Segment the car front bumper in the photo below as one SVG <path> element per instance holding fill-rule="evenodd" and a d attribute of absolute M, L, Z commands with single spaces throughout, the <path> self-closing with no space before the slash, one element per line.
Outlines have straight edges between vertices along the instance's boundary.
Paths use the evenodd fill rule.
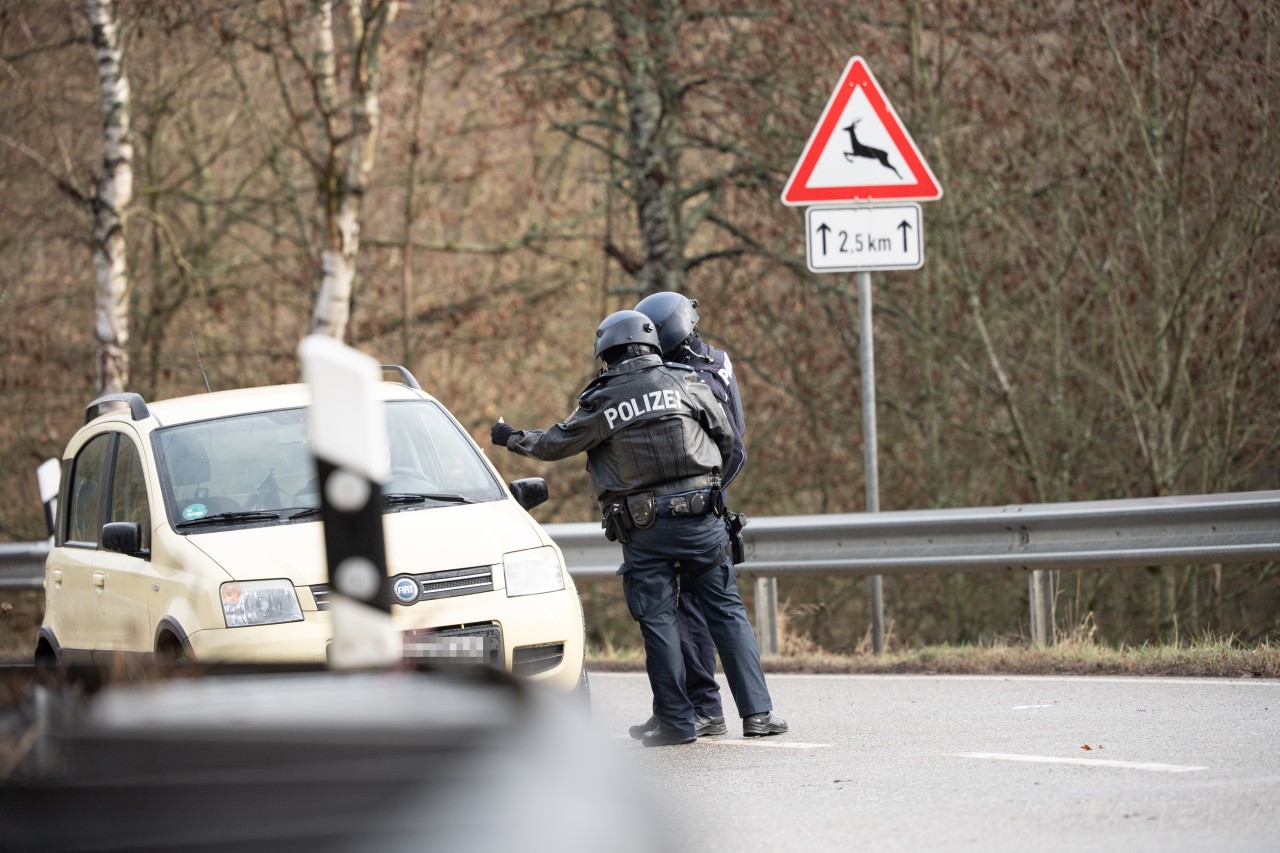
<path fill-rule="evenodd" d="M 532 681 L 566 692 L 578 687 L 584 655 L 584 636 L 581 605 L 575 590 L 569 589 L 557 592 L 508 598 L 504 590 L 418 603 L 409 607 L 393 605 L 391 615 L 396 631 L 414 633 L 416 639 L 431 631 L 445 631 L 454 636 L 470 634 L 469 627 L 482 631 L 488 626 L 496 626 L 500 635 L 502 667 L 526 675 Z M 196 661 L 211 662 L 324 664 L 333 634 L 332 617 L 328 610 L 303 610 L 304 620 L 270 625 L 206 629 L 191 633 L 186 639 Z"/>

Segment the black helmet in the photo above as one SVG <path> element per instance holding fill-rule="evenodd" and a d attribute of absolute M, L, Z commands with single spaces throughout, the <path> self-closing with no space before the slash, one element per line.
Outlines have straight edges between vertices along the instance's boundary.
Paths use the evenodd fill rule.
<path fill-rule="evenodd" d="M 637 303 L 634 310 L 648 316 L 657 326 L 659 343 L 663 354 L 669 353 L 677 348 L 695 329 L 699 319 L 696 311 L 697 301 L 672 291 L 666 291 L 649 295 Z"/>
<path fill-rule="evenodd" d="M 623 310 L 611 314 L 602 321 L 596 330 L 594 356 L 598 358 L 603 356 L 606 351 L 619 346 L 634 344 L 648 346 L 655 354 L 661 352 L 658 334 L 653 321 L 645 315 L 635 310 Z"/>

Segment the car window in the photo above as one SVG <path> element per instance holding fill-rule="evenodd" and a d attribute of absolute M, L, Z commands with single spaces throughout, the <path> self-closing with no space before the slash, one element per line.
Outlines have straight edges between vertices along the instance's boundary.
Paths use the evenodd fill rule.
<path fill-rule="evenodd" d="M 460 495 L 478 501 L 495 500 L 503 497 L 503 492 L 471 442 L 457 424 L 435 403 L 407 401 L 388 403 L 387 408 L 387 421 L 391 460 L 391 476 L 385 489 L 389 492 L 415 489 L 415 480 L 426 481 L 426 490 Z"/>
<path fill-rule="evenodd" d="M 106 462 L 112 436 L 108 432 L 92 438 L 78 453 L 72 467 L 69 493 L 67 539 L 75 542 L 97 544 L 102 520 L 103 484 L 105 480 Z"/>
<path fill-rule="evenodd" d="M 157 432 L 157 443 L 166 501 L 175 524 L 228 512 L 287 509 L 296 506 L 292 497 L 316 476 L 307 438 L 306 409 L 294 409 L 257 413 L 199 422 L 167 429 Z"/>
<path fill-rule="evenodd" d="M 143 528 L 143 547 L 149 547 L 149 516 L 146 487 L 140 455 L 135 443 L 122 435 L 117 445 L 112 481 L 112 494 L 108 520 L 113 521 L 138 523 Z"/>
<path fill-rule="evenodd" d="M 318 479 L 308 439 L 308 409 L 300 408 L 251 413 L 170 427 L 154 433 L 165 501 L 174 526 L 189 522 L 185 530 L 208 531 L 206 519 L 226 512 L 256 512 L 259 517 L 244 519 L 244 523 L 265 524 L 288 520 L 298 510 L 319 506 Z M 399 401 L 386 405 L 392 473 L 384 488 L 387 493 L 458 495 L 470 501 L 500 500 L 505 494 L 466 434 L 439 405 L 429 401 Z M 440 505 L 432 500 L 409 508 Z M 275 512 L 279 518 L 261 514 Z"/>

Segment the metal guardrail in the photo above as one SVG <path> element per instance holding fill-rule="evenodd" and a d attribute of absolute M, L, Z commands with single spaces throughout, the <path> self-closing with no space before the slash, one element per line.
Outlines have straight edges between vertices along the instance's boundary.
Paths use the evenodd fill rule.
<path fill-rule="evenodd" d="M 1280 491 L 1256 492 L 978 508 L 751 518 L 744 532 L 747 557 L 738 572 L 752 575 L 845 574 L 860 575 L 1184 565 L 1280 560 Z M 621 547 L 605 539 L 598 522 L 543 525 L 564 553 L 571 575 L 585 577 L 613 575 L 621 562 Z"/>
<path fill-rule="evenodd" d="M 1256 492 L 980 508 L 752 518 L 744 531 L 747 560 L 737 568 L 740 574 L 755 576 L 756 627 L 762 654 L 778 652 L 777 577 L 800 575 L 897 575 L 934 572 L 1025 571 L 1028 579 L 1032 636 L 1036 643 L 1053 643 L 1053 583 L 1047 570 L 1280 561 L 1280 491 Z M 605 539 L 597 523 L 545 525 L 564 553 L 571 575 L 584 578 L 613 575 L 622 561 L 621 547 Z"/>
<path fill-rule="evenodd" d="M 895 575 L 917 573 L 1108 568 L 1280 561 L 1280 490 L 1270 491 L 978 508 L 751 518 L 744 532 L 748 560 L 738 567 L 740 574 L 771 578 L 795 575 Z M 598 522 L 548 524 L 543 526 L 563 552 L 571 575 L 584 579 L 614 575 L 622 561 L 621 547 L 606 540 Z M 40 589 L 48 542 L 0 543 L 0 589 Z M 756 609 L 760 620 L 770 616 Z"/>
<path fill-rule="evenodd" d="M 48 539 L 34 542 L 0 543 L 0 589 L 21 590 L 42 588 L 44 579 L 44 564 L 50 548 Z"/>

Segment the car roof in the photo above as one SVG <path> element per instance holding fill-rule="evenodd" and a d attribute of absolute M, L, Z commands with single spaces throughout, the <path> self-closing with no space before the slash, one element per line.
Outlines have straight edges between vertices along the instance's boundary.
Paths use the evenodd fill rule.
<path fill-rule="evenodd" d="M 146 407 L 156 427 L 168 426 L 247 413 L 309 406 L 311 401 L 311 391 L 308 385 L 299 383 L 221 391 L 147 402 Z M 433 399 L 424 392 L 396 382 L 378 382 L 375 387 L 376 396 L 383 401 Z M 129 411 L 112 411 L 94 419 L 130 419 Z"/>

